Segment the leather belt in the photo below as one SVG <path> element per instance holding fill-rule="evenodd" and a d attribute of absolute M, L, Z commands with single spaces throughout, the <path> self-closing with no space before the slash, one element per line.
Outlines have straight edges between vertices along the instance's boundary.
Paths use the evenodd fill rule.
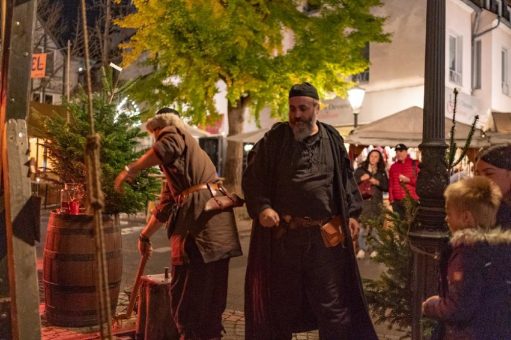
<path fill-rule="evenodd" d="M 204 183 L 195 185 L 188 188 L 181 192 L 182 193 L 178 196 L 184 195 L 186 195 L 185 196 L 198 191 L 203 190 L 204 190 L 211 188 L 211 190 L 219 190 L 220 184 L 217 182 L 213 183 Z M 209 184 L 209 188 L 208 187 Z"/>
<path fill-rule="evenodd" d="M 332 217 L 329 217 L 321 219 L 313 219 L 309 217 L 298 217 L 287 215 L 283 215 L 281 221 L 291 229 L 300 229 L 314 227 L 320 227 L 332 219 Z"/>
<path fill-rule="evenodd" d="M 216 191 L 220 190 L 221 186 L 221 182 L 213 182 L 211 183 L 203 183 L 192 186 L 182 191 L 176 198 L 178 203 L 183 203 L 189 195 L 195 192 L 202 190 L 210 190 L 213 196 L 214 196 Z"/>

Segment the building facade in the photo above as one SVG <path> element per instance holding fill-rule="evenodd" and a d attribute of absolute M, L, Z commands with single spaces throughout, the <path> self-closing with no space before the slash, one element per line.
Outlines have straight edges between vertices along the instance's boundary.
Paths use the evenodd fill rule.
<path fill-rule="evenodd" d="M 466 123 L 471 123 L 476 115 L 480 115 L 480 126 L 488 129 L 492 112 L 506 112 L 511 106 L 510 72 L 511 54 L 511 37 L 510 8 L 508 2 L 501 0 L 446 0 L 446 45 L 445 100 L 446 116 L 450 117 L 453 112 L 453 89 L 458 89 L 457 119 Z M 369 45 L 369 56 L 370 66 L 366 75 L 359 83 L 367 92 L 359 117 L 362 124 L 374 121 L 413 106 L 423 107 L 424 84 L 426 10 L 426 0 L 409 0 L 404 7 L 401 0 L 384 0 L 384 5 L 378 9 L 376 14 L 387 17 L 385 31 L 392 34 L 392 42 L 384 44 L 375 43 Z"/>

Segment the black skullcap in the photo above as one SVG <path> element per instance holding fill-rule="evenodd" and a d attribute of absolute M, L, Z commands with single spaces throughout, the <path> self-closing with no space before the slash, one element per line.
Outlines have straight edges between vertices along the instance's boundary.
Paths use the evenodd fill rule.
<path fill-rule="evenodd" d="M 304 82 L 300 84 L 296 84 L 292 86 L 289 92 L 289 98 L 293 97 L 302 96 L 310 97 L 319 100 L 319 96 L 317 91 L 315 87 L 311 84 L 307 82 Z"/>
<path fill-rule="evenodd" d="M 406 144 L 400 143 L 398 144 L 393 148 L 397 151 L 402 150 L 406 150 L 409 148 L 405 145 Z"/>
<path fill-rule="evenodd" d="M 479 155 L 478 158 L 479 159 L 498 168 L 509 170 L 511 170 L 511 144 L 501 144 L 493 146 L 483 150 Z"/>
<path fill-rule="evenodd" d="M 171 113 L 177 115 L 179 118 L 180 114 L 177 110 L 168 107 L 164 107 L 160 109 L 156 112 L 156 115 Z"/>

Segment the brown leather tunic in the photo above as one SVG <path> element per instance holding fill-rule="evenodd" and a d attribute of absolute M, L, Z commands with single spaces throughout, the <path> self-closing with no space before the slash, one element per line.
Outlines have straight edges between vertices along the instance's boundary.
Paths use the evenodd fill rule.
<path fill-rule="evenodd" d="M 216 169 L 208 156 L 200 147 L 195 138 L 183 128 L 176 126 L 168 126 L 161 130 L 155 143 L 153 149 L 162 162 L 161 168 L 167 179 L 166 184 L 163 186 L 159 204 L 153 213 L 160 222 L 168 222 L 168 233 L 171 240 L 173 264 L 179 264 L 184 254 L 185 261 L 184 247 L 176 248 L 183 245 L 186 238 L 193 238 L 203 258 L 206 263 L 230 257 L 242 255 L 233 209 L 207 213 L 203 212 L 204 205 L 211 196 L 209 190 L 203 190 L 192 193 L 175 214 L 172 209 L 177 208 L 173 197 L 191 186 L 212 181 L 217 178 Z"/>

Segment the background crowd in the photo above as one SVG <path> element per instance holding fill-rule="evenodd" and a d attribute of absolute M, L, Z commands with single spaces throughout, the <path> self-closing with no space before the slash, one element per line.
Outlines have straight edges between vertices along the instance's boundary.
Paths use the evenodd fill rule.
<path fill-rule="evenodd" d="M 360 219 L 360 232 L 355 245 L 358 259 L 364 259 L 368 250 L 371 257 L 376 256 L 376 251 L 369 249 L 367 240 L 368 236 L 378 238 L 376 232 L 371 226 L 372 221 L 377 221 L 381 216 L 387 204 L 386 199 L 388 196 L 388 204 L 393 208 L 391 209 L 403 219 L 405 215 L 405 206 L 404 201 L 407 196 L 414 200 L 418 200 L 419 198 L 416 192 L 416 183 L 419 170 L 419 162 L 411 157 L 405 144 L 399 143 L 394 147 L 395 155 L 395 160 L 387 170 L 386 154 L 386 150 L 382 148 L 374 148 L 369 151 L 365 159 L 359 163 L 355 171 L 354 176 L 357 183 L 363 199 L 362 212 Z"/>

